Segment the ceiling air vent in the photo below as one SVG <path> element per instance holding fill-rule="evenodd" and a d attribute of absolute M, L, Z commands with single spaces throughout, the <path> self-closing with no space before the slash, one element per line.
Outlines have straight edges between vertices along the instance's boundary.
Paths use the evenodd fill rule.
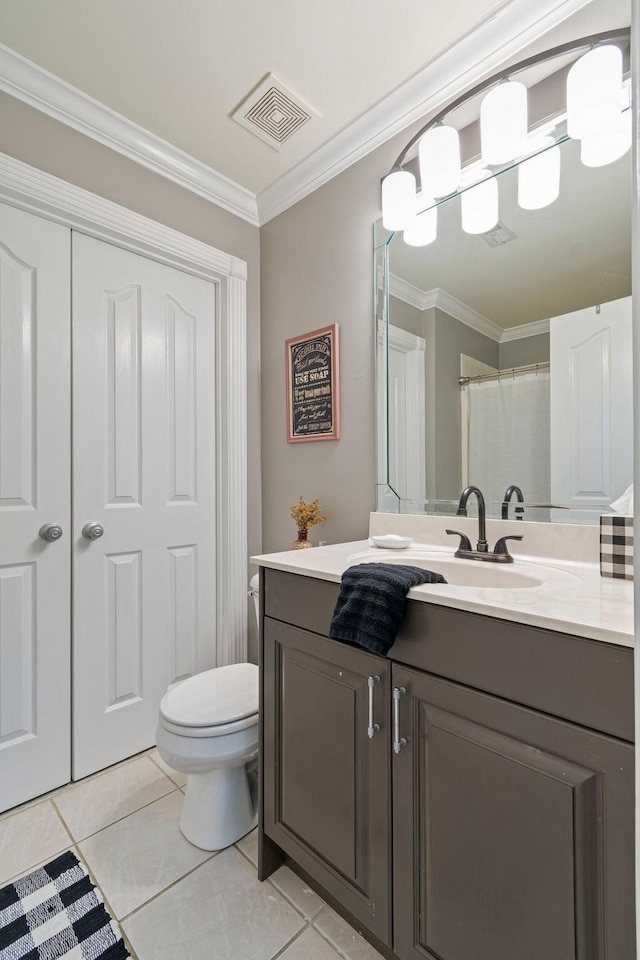
<path fill-rule="evenodd" d="M 317 113 L 272 74 L 268 74 L 246 98 L 232 114 L 232 118 L 278 151 L 285 142 Z"/>
<path fill-rule="evenodd" d="M 503 245 L 517 239 L 517 235 L 508 228 L 502 221 L 498 221 L 496 227 L 486 233 L 482 234 L 482 238 L 490 247 L 494 247 Z"/>

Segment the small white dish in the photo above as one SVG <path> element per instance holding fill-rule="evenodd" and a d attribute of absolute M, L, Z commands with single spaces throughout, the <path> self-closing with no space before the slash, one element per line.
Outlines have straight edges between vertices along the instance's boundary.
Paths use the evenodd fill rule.
<path fill-rule="evenodd" d="M 413 538 L 409 537 L 405 537 L 393 534 L 389 534 L 387 535 L 371 537 L 371 541 L 375 546 L 380 548 L 405 549 L 409 547 L 413 542 Z"/>

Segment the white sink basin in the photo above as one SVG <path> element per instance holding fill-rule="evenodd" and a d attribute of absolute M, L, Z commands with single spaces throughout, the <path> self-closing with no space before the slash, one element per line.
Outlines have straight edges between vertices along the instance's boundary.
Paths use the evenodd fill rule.
<path fill-rule="evenodd" d="M 389 563 L 415 566 L 441 574 L 450 586 L 489 589 L 519 589 L 540 587 L 549 581 L 545 569 L 541 564 L 539 571 L 534 565 L 516 561 L 512 564 L 503 564 L 486 561 L 467 560 L 436 552 L 430 553 L 407 550 L 401 552 L 376 549 L 351 555 L 348 559 L 351 564 L 371 562 Z M 574 575 L 554 568 L 548 571 L 554 581 L 567 579 L 569 581 L 578 580 Z"/>

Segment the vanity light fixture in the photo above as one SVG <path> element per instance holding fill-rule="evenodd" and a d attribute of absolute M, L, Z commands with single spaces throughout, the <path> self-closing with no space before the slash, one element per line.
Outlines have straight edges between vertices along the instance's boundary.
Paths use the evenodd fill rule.
<path fill-rule="evenodd" d="M 537 139 L 530 142 L 529 151 L 535 154 L 520 163 L 518 167 L 518 204 L 523 209 L 532 210 L 541 209 L 553 203 L 559 197 L 561 164 L 560 155 L 560 149 L 552 136 Z"/>
<path fill-rule="evenodd" d="M 584 137 L 581 141 L 581 160 L 584 165 L 590 167 L 604 166 L 620 158 L 630 149 L 632 141 L 632 111 L 628 108 L 618 119 L 614 127 L 610 128 L 605 135 L 595 135 L 591 137 Z"/>
<path fill-rule="evenodd" d="M 393 175 L 385 178 L 382 185 L 383 226 L 389 230 L 401 230 L 416 214 L 416 182 L 415 177 L 410 171 L 396 170 Z"/>
<path fill-rule="evenodd" d="M 483 163 L 487 165 L 499 165 L 508 163 L 526 152 L 528 115 L 527 104 L 527 89 L 522 82 L 504 81 L 490 91 L 482 101 L 480 122 L 481 132 L 482 156 Z"/>
<path fill-rule="evenodd" d="M 616 44 L 630 41 L 629 27 L 582 38 L 553 48 L 522 61 L 486 79 L 453 101 L 430 120 L 411 138 L 382 182 L 383 226 L 389 230 L 404 230 L 407 243 L 424 244 L 435 240 L 436 214 L 426 218 L 419 211 L 415 178 L 404 166 L 413 148 L 418 145 L 423 208 L 425 195 L 439 199 L 461 191 L 463 229 L 470 233 L 482 233 L 494 228 L 498 220 L 498 190 L 495 175 L 499 170 L 486 170 L 478 184 L 470 185 L 460 170 L 460 146 L 456 128 L 444 122 L 450 113 L 480 94 L 488 91 L 481 105 L 482 160 L 485 166 L 496 168 L 515 161 L 522 164 L 519 174 L 519 198 L 524 209 L 538 209 L 554 201 L 559 191 L 560 156 L 557 144 L 567 137 L 552 138 L 550 145 L 541 145 L 533 138 L 527 139 L 527 91 L 525 85 L 511 79 L 524 70 L 580 50 L 586 50 L 569 71 L 567 85 L 567 136 L 581 139 L 581 161 L 588 166 L 604 165 L 621 157 L 631 146 L 631 111 L 622 106 L 622 51 Z"/>
<path fill-rule="evenodd" d="M 406 243 L 411 246 L 425 246 L 433 242 L 437 236 L 437 207 L 434 200 L 431 206 L 427 209 L 415 215 L 404 228 L 403 234 L 403 238 Z"/>
<path fill-rule="evenodd" d="M 592 136 L 596 136 L 613 128 L 620 114 L 620 99 L 622 83 L 622 54 L 619 48 L 610 44 L 594 47 L 573 65 L 567 77 L 567 134 L 574 139 L 580 139 Z"/>
<path fill-rule="evenodd" d="M 461 158 L 459 134 L 453 126 L 438 124 L 426 132 L 419 142 L 419 153 L 420 175 L 422 191 L 435 198 L 444 197 L 456 192 L 460 184 L 461 174 Z"/>
<path fill-rule="evenodd" d="M 461 215 L 462 229 L 468 234 L 483 234 L 494 229 L 499 219 L 499 201 L 497 180 L 487 170 L 476 171 L 472 179 L 478 181 L 467 187 L 461 195 Z"/>

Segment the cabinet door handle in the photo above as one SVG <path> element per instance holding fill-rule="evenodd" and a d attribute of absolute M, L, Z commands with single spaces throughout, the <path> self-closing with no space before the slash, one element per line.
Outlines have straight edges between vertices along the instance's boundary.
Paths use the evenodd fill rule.
<path fill-rule="evenodd" d="M 403 686 L 393 688 L 394 729 L 394 737 L 393 748 L 395 753 L 399 754 L 401 750 L 407 743 L 406 738 L 400 736 L 400 698 L 407 693 L 407 689 Z"/>
<path fill-rule="evenodd" d="M 370 739 L 374 737 L 376 733 L 380 731 L 380 725 L 374 722 L 374 689 L 381 679 L 379 675 L 369 676 L 367 680 L 368 690 L 368 725 L 367 732 Z"/>

